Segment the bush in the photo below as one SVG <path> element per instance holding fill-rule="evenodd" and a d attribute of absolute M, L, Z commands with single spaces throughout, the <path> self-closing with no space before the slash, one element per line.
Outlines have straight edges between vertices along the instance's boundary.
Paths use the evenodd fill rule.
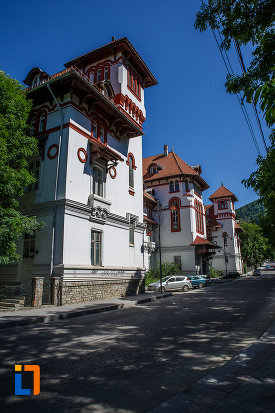
<path fill-rule="evenodd" d="M 222 271 L 215 268 L 211 266 L 209 268 L 209 272 L 210 278 L 217 278 L 223 276 L 223 272 Z"/>
<path fill-rule="evenodd" d="M 181 272 L 180 267 L 178 264 L 163 262 L 162 265 L 162 277 L 164 277 L 175 274 L 179 274 Z M 160 278 L 160 269 L 159 264 L 157 268 L 157 269 L 147 271 L 146 276 L 145 284 L 146 286 L 153 282 L 158 281 Z"/>

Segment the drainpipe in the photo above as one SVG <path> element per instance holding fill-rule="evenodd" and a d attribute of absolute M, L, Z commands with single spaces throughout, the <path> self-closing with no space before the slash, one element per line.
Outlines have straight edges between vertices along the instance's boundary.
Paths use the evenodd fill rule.
<path fill-rule="evenodd" d="M 59 104 L 55 95 L 50 87 L 49 83 L 47 83 L 47 87 L 55 102 L 57 106 L 58 110 L 60 114 L 60 131 L 58 147 L 57 163 L 56 172 L 55 186 L 54 195 L 54 206 L 53 227 L 52 231 L 51 250 L 50 272 L 50 276 L 52 276 L 53 275 L 54 257 L 55 241 L 56 223 L 57 207 L 56 203 L 57 199 L 57 192 L 59 180 L 60 157 L 61 148 L 63 132 L 64 116 L 61 108 Z"/>

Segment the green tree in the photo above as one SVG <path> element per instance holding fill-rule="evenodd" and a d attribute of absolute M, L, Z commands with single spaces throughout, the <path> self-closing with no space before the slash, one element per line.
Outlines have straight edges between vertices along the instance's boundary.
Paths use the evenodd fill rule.
<path fill-rule="evenodd" d="M 241 247 L 242 257 L 244 261 L 247 266 L 254 266 L 255 268 L 266 259 L 270 257 L 270 245 L 267 239 L 263 236 L 261 227 L 254 223 L 249 223 L 241 222 L 241 226 L 244 231 L 240 234 L 240 238 L 242 242 Z"/>
<path fill-rule="evenodd" d="M 22 87 L 17 81 L 12 79 L 0 70 L 0 263 L 4 264 L 19 260 L 20 256 L 17 252 L 17 240 L 23 233 L 32 234 L 36 231 L 42 228 L 43 224 L 37 222 L 36 218 L 27 216 L 20 212 L 19 203 L 19 199 L 24 193 L 24 188 L 29 185 L 35 182 L 35 178 L 28 170 L 28 158 L 38 153 L 37 142 L 35 138 L 28 136 L 28 127 L 27 122 L 31 108 L 31 102 L 26 100 L 25 94 Z"/>
<path fill-rule="evenodd" d="M 251 61 L 248 68 L 240 75 L 228 75 L 225 85 L 229 93 L 243 93 L 243 99 L 250 103 L 258 104 L 263 113 L 267 126 L 273 127 L 275 118 L 275 78 L 274 74 L 275 58 L 274 52 L 275 36 L 274 25 L 275 9 L 273 0 L 209 0 L 207 4 L 203 3 L 200 11 L 196 14 L 195 28 L 204 31 L 209 27 L 213 30 L 219 30 L 223 38 L 222 49 L 229 50 L 233 41 L 236 47 L 249 44 L 253 49 Z M 246 187 L 252 187 L 260 198 L 266 210 L 266 217 L 273 229 L 270 236 L 272 244 L 275 248 L 275 132 L 273 128 L 271 134 L 266 156 L 257 157 L 258 170 L 251 174 L 249 178 L 242 181 Z"/>

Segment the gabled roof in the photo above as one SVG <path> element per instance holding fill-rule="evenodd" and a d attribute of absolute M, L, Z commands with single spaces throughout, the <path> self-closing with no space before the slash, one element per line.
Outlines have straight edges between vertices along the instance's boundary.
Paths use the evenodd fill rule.
<path fill-rule="evenodd" d="M 167 156 L 163 154 L 150 156 L 143 159 L 143 173 L 144 181 L 151 181 L 155 179 L 160 180 L 158 179 L 182 175 L 187 175 L 194 176 L 198 181 L 201 185 L 203 190 L 209 188 L 209 186 L 201 177 L 198 172 L 191 167 L 176 154 L 173 152 L 169 152 Z M 160 165 L 163 169 L 159 169 L 158 173 L 153 174 L 149 173 L 149 168 L 151 164 L 156 164 Z"/>
<path fill-rule="evenodd" d="M 40 74 L 40 80 L 44 80 L 50 77 L 47 73 L 38 67 L 33 67 L 29 72 L 26 77 L 23 81 L 27 86 L 31 86 L 32 82 L 34 78 L 37 74 Z"/>
<path fill-rule="evenodd" d="M 145 88 L 156 85 L 158 83 L 157 81 L 145 63 L 131 43 L 126 36 L 117 40 L 113 40 L 113 41 L 95 49 L 76 58 L 75 58 L 64 64 L 67 68 L 73 65 L 81 64 L 85 65 L 105 58 L 107 53 L 109 52 L 113 54 L 119 52 L 117 51 L 122 51 L 127 59 L 136 69 L 143 79 Z"/>
<path fill-rule="evenodd" d="M 224 186 L 223 185 L 213 193 L 209 198 L 210 200 L 220 198 L 228 197 L 232 197 L 234 201 L 238 201 L 237 196 L 236 198 L 235 194 L 230 191 Z"/>

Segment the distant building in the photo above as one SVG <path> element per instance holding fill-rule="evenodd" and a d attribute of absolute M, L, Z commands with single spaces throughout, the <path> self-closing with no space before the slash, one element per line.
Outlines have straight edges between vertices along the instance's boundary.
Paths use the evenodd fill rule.
<path fill-rule="evenodd" d="M 216 248 L 207 238 L 204 208 L 202 192 L 210 187 L 201 176 L 202 171 L 200 165 L 190 166 L 175 153 L 167 151 L 169 146 L 165 145 L 163 154 L 143 158 L 143 177 L 145 188 L 145 220 L 149 223 L 148 227 L 150 236 L 148 242 L 154 241 L 156 245 L 156 250 L 150 252 L 150 265 L 155 268 L 159 262 L 159 252 L 161 248 L 162 262 L 178 263 L 182 272 L 188 274 L 207 273 L 209 258 Z M 148 202 L 148 194 L 155 200 L 155 204 Z M 160 210 L 158 214 L 156 200 L 160 206 Z M 160 239 L 158 225 L 160 221 Z"/>
<path fill-rule="evenodd" d="M 235 207 L 235 202 L 238 201 L 237 197 L 230 191 L 222 185 L 219 189 L 212 194 L 209 198 L 213 205 L 205 205 L 207 237 L 210 242 L 220 246 L 220 248 L 216 249 L 216 253 L 212 258 L 211 264 L 216 268 L 220 270 L 225 274 L 229 272 L 243 272 L 243 266 L 240 247 L 240 242 L 239 235 L 242 229 L 236 220 Z"/>

